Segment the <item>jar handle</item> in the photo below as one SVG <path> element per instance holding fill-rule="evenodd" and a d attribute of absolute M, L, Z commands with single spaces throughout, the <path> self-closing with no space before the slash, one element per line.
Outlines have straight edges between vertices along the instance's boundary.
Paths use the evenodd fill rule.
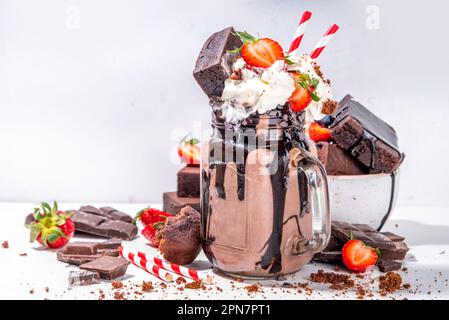
<path fill-rule="evenodd" d="M 307 192 L 306 198 L 305 209 L 308 214 L 312 214 L 312 235 L 311 239 L 304 240 L 297 243 L 295 250 L 297 254 L 302 254 L 308 252 L 316 253 L 322 251 L 327 245 L 329 241 L 331 232 L 331 220 L 329 204 L 329 197 L 327 177 L 325 169 L 319 160 L 309 152 L 301 148 L 295 148 L 291 157 L 293 167 L 300 171 L 299 174 L 303 175 L 307 188 L 301 188 Z M 301 203 L 301 207 L 305 204 Z"/>

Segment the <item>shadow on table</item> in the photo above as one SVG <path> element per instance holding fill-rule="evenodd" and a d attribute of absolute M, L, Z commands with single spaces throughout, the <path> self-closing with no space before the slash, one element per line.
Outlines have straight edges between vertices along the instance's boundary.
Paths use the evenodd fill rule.
<path fill-rule="evenodd" d="M 396 232 L 396 231 L 406 238 L 405 242 L 409 245 L 428 245 L 449 244 L 449 226 L 429 225 L 411 221 L 405 220 L 394 220 L 386 223 L 385 227 L 381 230 Z"/>

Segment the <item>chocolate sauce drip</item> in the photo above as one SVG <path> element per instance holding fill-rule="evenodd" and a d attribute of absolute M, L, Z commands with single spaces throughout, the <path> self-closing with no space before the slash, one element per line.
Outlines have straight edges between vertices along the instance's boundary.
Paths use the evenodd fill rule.
<path fill-rule="evenodd" d="M 210 205 L 210 194 L 209 190 L 210 184 L 210 177 L 208 174 L 206 170 L 202 169 L 201 174 L 201 186 L 202 190 L 201 195 L 200 211 L 202 218 L 203 223 L 202 224 L 202 230 L 201 228 L 203 240 L 204 239 L 206 239 L 207 229 L 209 219 L 210 215 L 211 217 L 212 209 Z"/>
<path fill-rule="evenodd" d="M 226 166 L 228 166 L 224 163 L 219 163 L 221 164 L 215 164 L 215 171 L 216 175 L 215 186 L 216 187 L 219 198 L 224 199 L 226 199 L 226 195 L 224 187 L 224 182 L 226 170 Z"/>
<path fill-rule="evenodd" d="M 300 211 L 299 216 L 302 217 L 308 212 L 308 180 L 306 175 L 302 170 L 298 168 L 297 171 L 298 187 L 299 191 L 300 207 Z"/>
<path fill-rule="evenodd" d="M 284 149 L 280 149 L 274 162 L 276 163 L 277 167 L 274 173 L 270 177 L 272 187 L 273 207 L 273 219 L 272 232 L 265 246 L 267 248 L 259 263 L 264 270 L 269 269 L 269 273 L 274 274 L 279 273 L 282 269 L 282 263 L 281 247 L 283 227 L 284 211 L 285 207 L 286 193 L 287 189 L 285 183 L 285 178 L 288 173 L 288 152 Z"/>

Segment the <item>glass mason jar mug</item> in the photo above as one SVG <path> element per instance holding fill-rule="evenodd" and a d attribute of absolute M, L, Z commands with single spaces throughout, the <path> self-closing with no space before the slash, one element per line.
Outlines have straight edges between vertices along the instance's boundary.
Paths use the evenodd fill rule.
<path fill-rule="evenodd" d="M 232 276 L 267 278 L 295 272 L 311 260 L 314 254 L 324 249 L 330 237 L 330 217 L 327 181 L 324 168 L 314 155 L 301 126 L 288 124 L 283 117 L 260 116 L 237 127 L 229 128 L 218 122 L 212 122 L 213 132 L 211 140 L 202 147 L 201 172 L 201 204 L 203 249 L 206 255 L 216 268 Z"/>

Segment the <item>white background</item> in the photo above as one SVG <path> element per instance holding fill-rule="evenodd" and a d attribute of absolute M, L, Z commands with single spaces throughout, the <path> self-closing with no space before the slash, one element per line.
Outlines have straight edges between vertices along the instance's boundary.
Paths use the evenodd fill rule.
<path fill-rule="evenodd" d="M 91 202 L 161 202 L 161 192 L 175 189 L 176 170 L 181 166 L 172 159 L 173 146 L 183 130 L 208 130 L 210 115 L 207 100 L 191 76 L 198 51 L 210 34 L 232 24 L 238 29 L 275 38 L 287 49 L 301 12 L 309 8 L 314 14 L 302 46 L 306 50 L 311 49 L 331 23 L 336 22 L 342 27 L 320 59 L 326 75 L 331 78 L 336 99 L 350 93 L 397 129 L 402 149 L 407 155 L 402 171 L 399 205 L 449 205 L 449 147 L 447 133 L 449 115 L 448 90 L 449 52 L 445 27 L 449 5 L 444 1 L 367 1 L 357 0 L 309 1 L 241 0 L 237 1 L 73 0 L 0 0 L 0 201 L 32 201 L 49 200 Z M 372 24 L 370 4 L 379 10 L 379 28 Z"/>

